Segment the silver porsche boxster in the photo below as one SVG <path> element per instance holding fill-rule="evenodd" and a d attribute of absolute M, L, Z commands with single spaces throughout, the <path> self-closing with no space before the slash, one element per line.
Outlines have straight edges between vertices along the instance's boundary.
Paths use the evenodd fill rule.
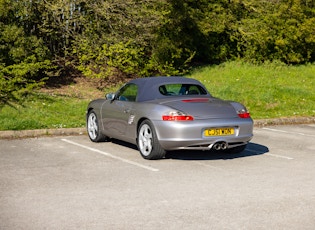
<path fill-rule="evenodd" d="M 111 138 L 117 139 L 137 145 L 142 157 L 146 159 L 159 159 L 165 156 L 166 151 L 173 150 L 187 149 L 200 150 L 212 150 L 233 153 L 238 153 L 244 150 L 246 146 L 253 136 L 253 122 L 247 109 L 241 104 L 237 102 L 223 100 L 213 97 L 208 91 L 203 84 L 194 79 L 183 77 L 150 77 L 131 80 L 120 88 L 116 93 L 107 94 L 105 98 L 91 101 L 87 108 L 87 129 L 89 137 L 93 142 L 107 141 Z"/>

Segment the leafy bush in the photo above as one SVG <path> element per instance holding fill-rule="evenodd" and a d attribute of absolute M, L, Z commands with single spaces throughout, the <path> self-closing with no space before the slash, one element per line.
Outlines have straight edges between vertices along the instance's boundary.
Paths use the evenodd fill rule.
<path fill-rule="evenodd" d="M 79 61 L 78 69 L 82 72 L 85 76 L 93 78 L 105 78 L 109 76 L 117 74 L 119 72 L 124 75 L 140 75 L 144 71 L 143 62 L 144 55 L 143 48 L 133 45 L 129 42 L 126 43 L 120 42 L 109 45 L 110 44 L 104 44 L 100 47 L 94 47 L 93 50 L 87 41 L 80 43 L 77 48 L 74 49 L 74 51 L 78 57 Z"/>
<path fill-rule="evenodd" d="M 276 3 L 272 1 L 266 1 L 268 2 L 259 3 L 259 2 L 247 5 L 248 16 L 242 19 L 237 28 L 237 33 L 235 33 L 237 40 L 239 56 L 244 57 L 248 60 L 253 60 L 262 62 L 267 61 L 278 60 L 292 64 L 299 64 L 315 61 L 315 30 L 314 26 L 315 20 L 315 13 L 309 13 L 301 1 L 292 1 Z"/>
<path fill-rule="evenodd" d="M 48 50 L 43 43 L 43 41 L 35 36 L 27 36 L 24 31 L 23 28 L 13 24 L 6 25 L 0 22 L 0 110 L 3 105 L 13 102 L 18 102 L 22 96 L 30 92 L 35 88 L 43 85 L 45 78 L 44 71 L 51 69 L 51 62 L 48 58 L 49 51 Z"/>
<path fill-rule="evenodd" d="M 241 58 L 253 62 L 260 63 L 278 60 L 288 64 L 302 64 L 315 62 L 315 4 L 313 0 L 279 0 L 275 1 L 239 0 L 200 0 L 196 1 L 186 0 L 68 0 L 24 1 L 0 0 L 0 64 L 3 68 L 10 67 L 2 72 L 2 79 L 8 80 L 21 74 L 15 74 L 12 68 L 22 69 L 25 65 L 30 64 L 31 73 L 26 71 L 25 79 L 35 78 L 40 80 L 42 72 L 48 69 L 48 60 L 52 63 L 58 63 L 60 69 L 54 74 L 65 73 L 69 66 L 73 67 L 75 75 L 79 69 L 85 76 L 103 78 L 110 76 L 114 77 L 160 75 L 182 75 L 195 65 L 218 64 Z"/>

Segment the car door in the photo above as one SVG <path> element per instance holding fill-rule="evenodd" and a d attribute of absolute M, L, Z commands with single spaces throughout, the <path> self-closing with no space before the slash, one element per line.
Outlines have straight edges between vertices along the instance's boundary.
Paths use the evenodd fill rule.
<path fill-rule="evenodd" d="M 105 107 L 102 111 L 103 122 L 105 130 L 109 132 L 110 136 L 118 138 L 124 137 L 126 133 L 126 130 L 131 119 L 133 119 L 133 110 L 134 104 L 136 100 L 138 89 L 137 85 L 133 84 L 127 84 L 120 89 L 116 95 L 114 100 Z"/>

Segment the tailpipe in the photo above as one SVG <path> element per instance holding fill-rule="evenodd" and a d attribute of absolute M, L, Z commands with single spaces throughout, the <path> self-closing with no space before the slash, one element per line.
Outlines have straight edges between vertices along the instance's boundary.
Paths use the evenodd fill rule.
<path fill-rule="evenodd" d="M 228 148 L 228 144 L 226 142 L 222 141 L 223 142 L 218 142 L 213 145 L 213 149 L 218 151 L 219 150 L 226 150 Z"/>
<path fill-rule="evenodd" d="M 226 142 L 222 142 L 221 144 L 221 148 L 222 150 L 226 150 L 228 147 L 227 143 Z"/>
<path fill-rule="evenodd" d="M 215 143 L 213 146 L 213 149 L 217 150 L 217 151 L 221 149 L 221 145 L 219 143 Z"/>

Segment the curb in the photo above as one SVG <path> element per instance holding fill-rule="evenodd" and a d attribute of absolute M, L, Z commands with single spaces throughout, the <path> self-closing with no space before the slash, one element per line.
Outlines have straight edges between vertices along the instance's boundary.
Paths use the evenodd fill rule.
<path fill-rule="evenodd" d="M 257 127 L 271 126 L 282 125 L 289 125 L 308 124 L 315 124 L 315 117 L 297 117 L 295 118 L 284 118 L 268 119 L 264 119 L 254 120 L 254 126 Z"/>
<path fill-rule="evenodd" d="M 45 136 L 59 136 L 82 135 L 87 135 L 86 127 L 81 128 L 68 128 L 50 129 L 46 129 L 24 130 L 16 130 L 0 131 L 0 139 L 8 139 L 29 138 L 33 138 Z M 310 124 L 315 124 L 315 117 L 304 117 L 302 118 L 286 118 L 268 119 L 264 119 L 254 120 L 254 126 L 257 127 L 271 126 L 282 125 L 287 125 Z"/>
<path fill-rule="evenodd" d="M 49 129 L 45 129 L 25 130 L 16 130 L 0 131 L 0 139 L 9 139 L 28 138 L 34 138 L 44 136 L 60 136 L 79 135 L 84 135 L 87 133 L 85 127 L 83 128 L 69 128 Z"/>

